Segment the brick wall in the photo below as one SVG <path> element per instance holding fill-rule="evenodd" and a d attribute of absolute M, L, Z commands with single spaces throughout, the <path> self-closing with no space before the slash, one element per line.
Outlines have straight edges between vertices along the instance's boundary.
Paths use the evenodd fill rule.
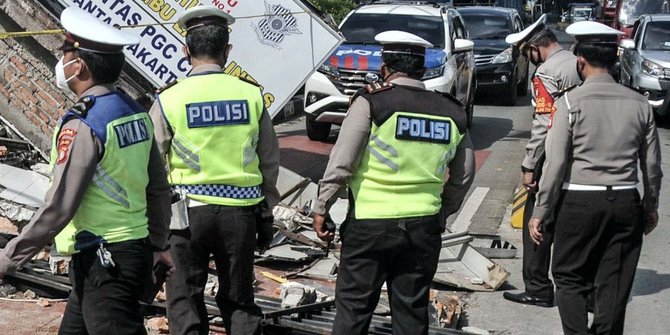
<path fill-rule="evenodd" d="M 63 36 L 59 34 L 10 39 L 0 39 L 0 114 L 11 123 L 43 152 L 48 153 L 51 146 L 51 138 L 53 130 L 64 111 L 74 103 L 76 96 L 69 91 L 60 90 L 55 84 L 54 67 L 57 61 L 58 47 L 62 44 Z M 0 1 L 0 31 L 31 31 L 60 28 L 56 15 L 58 4 L 52 1 L 23 0 L 25 1 Z M 139 97 L 152 89 L 144 83 L 139 84 L 133 80 L 132 76 L 126 73 L 121 77 L 126 79 L 119 83 L 132 97 Z"/>

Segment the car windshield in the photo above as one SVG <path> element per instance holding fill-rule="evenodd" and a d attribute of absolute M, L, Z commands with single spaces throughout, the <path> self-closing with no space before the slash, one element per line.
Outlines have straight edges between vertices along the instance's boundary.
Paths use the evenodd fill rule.
<path fill-rule="evenodd" d="M 658 21 L 654 22 L 652 21 L 647 24 L 642 44 L 642 50 L 657 51 L 666 51 L 670 50 L 670 21 Z"/>
<path fill-rule="evenodd" d="M 499 16 L 475 14 L 461 14 L 464 20 L 469 33 L 470 39 L 503 39 L 509 34 L 513 33 L 511 20 L 505 16 Z"/>
<path fill-rule="evenodd" d="M 631 26 L 642 14 L 666 14 L 670 13 L 669 10 L 667 0 L 623 0 L 619 15 L 619 22 L 624 25 Z"/>
<path fill-rule="evenodd" d="M 362 14 L 354 13 L 341 25 L 340 30 L 346 39 L 347 43 L 378 44 L 373 37 L 382 32 L 392 30 L 398 30 L 408 32 L 414 34 L 423 38 L 432 44 L 437 48 L 444 48 L 444 25 L 441 17 L 402 15 L 376 14 Z"/>

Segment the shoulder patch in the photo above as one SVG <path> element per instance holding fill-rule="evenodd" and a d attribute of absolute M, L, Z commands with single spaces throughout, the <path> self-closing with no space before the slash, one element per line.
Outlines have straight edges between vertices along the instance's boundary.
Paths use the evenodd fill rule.
<path fill-rule="evenodd" d="M 260 87 L 262 86 L 258 83 L 250 79 L 241 77 L 236 77 L 240 80 L 255 86 Z"/>
<path fill-rule="evenodd" d="M 387 82 L 377 82 L 375 83 L 369 84 L 365 86 L 367 93 L 371 94 L 375 94 L 384 91 L 388 90 L 394 87 L 393 83 Z"/>
<path fill-rule="evenodd" d="M 59 133 L 57 139 L 57 152 L 58 154 L 56 164 L 61 165 L 59 164 L 65 163 L 68 159 L 71 145 L 77 133 L 77 131 L 71 128 L 63 128 Z"/>
<path fill-rule="evenodd" d="M 452 95 L 448 93 L 442 92 L 435 90 L 434 92 L 438 93 L 444 97 L 448 98 L 450 100 L 458 105 L 462 107 L 464 106 L 462 102 Z"/>
<path fill-rule="evenodd" d="M 172 87 L 178 83 L 180 81 L 178 80 L 173 80 L 173 81 L 161 87 L 156 89 L 155 93 L 158 94 L 159 94 Z"/>
<path fill-rule="evenodd" d="M 80 116 L 81 117 L 86 117 L 86 116 L 88 112 L 95 103 L 95 96 L 89 95 L 91 96 L 85 96 L 80 98 L 70 110 L 71 112 Z"/>

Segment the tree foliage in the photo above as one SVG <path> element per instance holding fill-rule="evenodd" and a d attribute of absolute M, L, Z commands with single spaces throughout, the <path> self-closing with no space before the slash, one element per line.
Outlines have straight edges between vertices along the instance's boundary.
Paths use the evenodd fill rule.
<path fill-rule="evenodd" d="M 351 0 L 309 0 L 312 4 L 325 13 L 333 15 L 334 19 L 339 23 L 349 11 L 350 11 L 357 5 Z"/>

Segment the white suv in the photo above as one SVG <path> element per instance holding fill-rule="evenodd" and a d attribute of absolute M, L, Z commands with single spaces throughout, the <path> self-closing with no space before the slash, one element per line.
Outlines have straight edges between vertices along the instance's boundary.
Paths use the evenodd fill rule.
<path fill-rule="evenodd" d="M 341 124 L 349 106 L 349 99 L 358 90 L 367 84 L 380 80 L 381 56 L 381 46 L 373 39 L 378 33 L 390 30 L 400 30 L 415 34 L 432 43 L 434 47 L 427 50 L 425 65 L 427 69 L 423 79 L 427 89 L 451 94 L 465 105 L 468 118 L 468 125 L 472 124 L 473 100 L 476 87 L 475 64 L 473 53 L 473 42 L 468 40 L 468 34 L 459 13 L 453 8 L 433 3 L 424 3 L 413 1 L 412 3 L 397 1 L 378 1 L 373 4 L 360 6 L 350 12 L 341 23 L 339 29 L 346 40 L 306 82 L 304 95 L 307 135 L 312 140 L 325 140 L 330 135 L 331 124 Z"/>

